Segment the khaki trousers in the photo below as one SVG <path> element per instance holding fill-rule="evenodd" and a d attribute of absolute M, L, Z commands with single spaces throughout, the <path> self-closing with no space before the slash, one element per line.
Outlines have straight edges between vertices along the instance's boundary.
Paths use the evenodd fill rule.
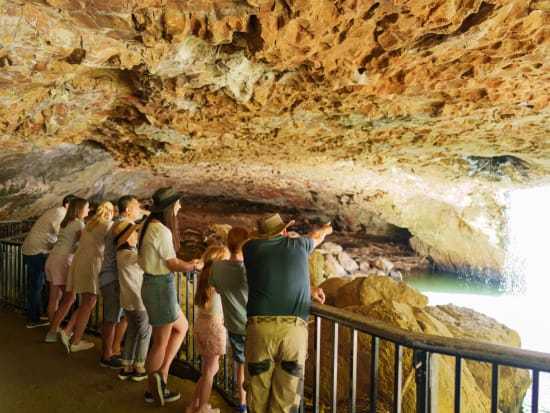
<path fill-rule="evenodd" d="M 250 317 L 246 326 L 245 359 L 246 363 L 245 376 L 247 384 L 247 403 L 249 413 L 291 413 L 299 411 L 303 392 L 304 370 L 305 361 L 307 356 L 308 334 L 306 321 L 298 317 L 286 316 L 264 316 L 262 317 Z"/>

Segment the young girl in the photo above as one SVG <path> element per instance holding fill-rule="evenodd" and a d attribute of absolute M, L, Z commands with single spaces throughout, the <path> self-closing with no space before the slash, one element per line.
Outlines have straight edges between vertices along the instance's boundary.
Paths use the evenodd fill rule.
<path fill-rule="evenodd" d="M 95 346 L 93 342 L 82 340 L 83 334 L 90 317 L 91 312 L 96 303 L 99 290 L 99 284 L 98 275 L 102 265 L 106 234 L 113 224 L 114 205 L 108 201 L 104 201 L 98 206 L 95 214 L 85 226 L 76 252 L 67 277 L 67 290 L 72 292 L 73 303 L 76 298 L 76 294 L 81 294 L 81 301 L 79 306 L 72 315 L 65 328 L 60 330 L 60 337 L 68 353 L 89 349 Z"/>
<path fill-rule="evenodd" d="M 117 376 L 121 380 L 141 381 L 148 378 L 144 367 L 151 336 L 151 327 L 141 296 L 141 288 L 143 280 L 143 271 L 137 263 L 137 254 L 138 230 L 140 226 L 124 220 L 114 224 L 113 235 L 117 250 L 116 258 L 120 287 L 120 305 L 124 309 L 127 319 L 127 325 L 126 340 L 122 357 L 122 363 L 123 367 Z"/>
<path fill-rule="evenodd" d="M 190 405 L 187 409 L 187 413 L 220 413 L 219 409 L 209 407 L 208 402 L 211 393 L 214 376 L 219 371 L 219 356 L 225 354 L 226 346 L 226 330 L 224 326 L 221 297 L 209 283 L 213 261 L 229 259 L 229 251 L 225 246 L 214 245 L 207 248 L 203 255 L 204 266 L 199 275 L 198 283 L 195 295 L 195 304 L 198 308 L 198 315 L 194 325 L 194 334 L 195 348 L 198 354 L 203 357 L 201 375 L 196 385 Z"/>
<path fill-rule="evenodd" d="M 45 269 L 47 279 L 49 283 L 48 317 L 51 322 L 49 330 L 45 338 L 45 342 L 56 342 L 60 324 L 67 314 L 74 300 L 72 297 L 72 292 L 67 292 L 65 287 L 67 281 L 67 277 L 72 260 L 84 227 L 84 218 L 88 216 L 89 208 L 89 204 L 86 199 L 75 197 L 69 204 L 66 215 L 60 225 L 60 231 L 56 242 L 46 262 Z"/>

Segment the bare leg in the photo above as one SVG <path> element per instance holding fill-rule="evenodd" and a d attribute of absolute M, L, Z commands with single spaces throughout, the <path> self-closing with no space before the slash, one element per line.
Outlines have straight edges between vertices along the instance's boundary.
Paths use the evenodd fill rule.
<path fill-rule="evenodd" d="M 90 317 L 91 312 L 97 301 L 97 295 L 90 293 L 83 293 L 81 303 L 77 312 L 74 327 L 74 335 L 72 339 L 72 344 L 79 344 L 85 329 Z M 70 332 L 69 327 L 65 329 L 65 332 Z M 72 322 L 73 317 L 71 317 Z"/>
<path fill-rule="evenodd" d="M 76 300 L 76 294 L 72 291 L 65 291 L 65 286 L 61 286 L 63 293 L 62 298 L 57 310 L 54 315 L 50 325 L 49 332 L 55 335 L 59 329 L 61 323 L 66 316 L 70 308 Z"/>
<path fill-rule="evenodd" d="M 163 363 L 165 356 L 165 352 L 171 333 L 173 323 L 166 324 L 152 327 L 152 345 L 147 356 L 145 366 L 146 371 L 150 379 L 149 380 L 148 389 L 152 394 L 154 391 L 154 380 L 152 380 L 152 376 L 155 372 L 159 371 Z"/>
<path fill-rule="evenodd" d="M 163 361 L 160 370 L 166 383 L 168 375 L 170 366 L 181 346 L 188 328 L 188 324 L 187 320 L 183 314 L 180 309 L 179 318 L 172 323 L 172 327 L 168 342 L 165 349 L 165 353 Z"/>
<path fill-rule="evenodd" d="M 112 350 L 114 338 L 115 338 L 115 333 L 116 323 L 112 322 L 103 321 L 102 328 L 101 327 L 102 349 L 103 357 L 105 360 L 109 360 L 113 354 Z"/>
<path fill-rule="evenodd" d="M 53 321 L 55 314 L 59 307 L 59 304 L 63 296 L 63 291 L 62 287 L 65 286 L 54 285 L 49 281 L 49 295 L 47 309 L 48 320 L 51 322 Z"/>
<path fill-rule="evenodd" d="M 214 376 L 219 369 L 219 354 L 214 356 L 203 356 L 203 362 L 201 376 L 195 388 L 191 404 L 193 409 L 203 410 L 207 411 L 209 407 L 207 407 L 209 398 L 210 398 Z"/>
<path fill-rule="evenodd" d="M 246 391 L 245 391 L 243 386 L 245 374 L 244 369 L 244 363 L 237 363 L 237 387 L 239 392 L 239 396 L 240 404 L 242 405 L 246 405 Z"/>

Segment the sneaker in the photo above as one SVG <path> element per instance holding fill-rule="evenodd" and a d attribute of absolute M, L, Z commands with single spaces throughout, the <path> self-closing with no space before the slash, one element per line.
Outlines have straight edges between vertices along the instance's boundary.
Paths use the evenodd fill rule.
<path fill-rule="evenodd" d="M 58 341 L 56 333 L 53 333 L 47 332 L 46 336 L 44 340 L 47 343 L 54 343 Z"/>
<path fill-rule="evenodd" d="M 75 352 L 89 349 L 93 348 L 95 344 L 92 342 L 84 340 L 81 340 L 80 343 L 76 344 L 71 344 L 70 347 L 70 352 Z"/>
<path fill-rule="evenodd" d="M 163 396 L 164 401 L 167 402 L 173 402 L 179 400 L 181 396 L 179 392 L 176 392 L 165 389 Z M 218 410 L 217 408 L 218 412 L 219 413 L 219 409 Z"/>
<path fill-rule="evenodd" d="M 148 376 L 146 372 L 136 372 L 134 371 L 131 377 L 130 376 L 131 381 L 138 382 L 142 381 L 148 378 Z"/>
<path fill-rule="evenodd" d="M 41 320 L 37 321 L 33 321 L 29 322 L 26 324 L 26 328 L 30 329 L 43 326 L 47 326 L 51 323 L 48 321 Z"/>
<path fill-rule="evenodd" d="M 118 374 L 117 376 L 119 380 L 124 381 L 129 379 L 135 374 L 134 371 L 127 372 L 123 369 L 121 369 Z"/>
<path fill-rule="evenodd" d="M 144 395 L 145 402 L 150 403 L 154 403 L 155 401 L 155 400 L 151 392 L 147 391 L 146 391 Z"/>
<path fill-rule="evenodd" d="M 70 336 L 67 335 L 63 329 L 62 328 L 59 332 L 60 337 L 62 342 L 66 349 L 68 355 L 71 351 Z"/>
<path fill-rule="evenodd" d="M 108 360 L 107 360 L 102 357 L 101 356 L 100 361 L 99 363 L 101 367 L 108 367 L 112 369 L 120 369 L 122 366 L 122 361 L 121 359 L 114 356 L 113 356 Z"/>
<path fill-rule="evenodd" d="M 238 410 L 236 410 L 240 413 L 246 413 L 247 411 L 247 405 L 245 404 L 243 404 L 238 406 Z"/>
<path fill-rule="evenodd" d="M 155 391 L 154 394 L 155 398 L 160 405 L 160 406 L 164 406 L 165 401 L 164 398 L 164 394 L 166 386 L 166 385 L 162 376 L 160 372 L 157 372 L 153 373 L 152 377 L 154 381 L 154 387 Z"/>

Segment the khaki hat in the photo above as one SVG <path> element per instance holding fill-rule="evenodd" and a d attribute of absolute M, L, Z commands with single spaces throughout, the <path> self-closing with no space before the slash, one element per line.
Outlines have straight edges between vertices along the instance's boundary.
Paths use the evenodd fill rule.
<path fill-rule="evenodd" d="M 127 221 L 123 220 L 114 224 L 113 229 L 113 237 L 116 244 L 117 248 L 121 247 L 128 239 L 132 233 L 140 228 L 140 225 Z"/>
<path fill-rule="evenodd" d="M 173 188 L 169 187 L 159 188 L 152 196 L 153 201 L 153 205 L 150 212 L 156 213 L 161 212 L 168 207 L 173 204 L 184 196 L 183 193 L 177 192 Z"/>
<path fill-rule="evenodd" d="M 257 231 L 252 232 L 250 236 L 252 238 L 259 238 L 261 239 L 274 237 L 280 233 L 285 229 L 293 225 L 296 221 L 292 220 L 285 224 L 282 219 L 280 215 L 277 213 L 265 218 L 261 219 L 256 222 L 258 227 Z"/>

